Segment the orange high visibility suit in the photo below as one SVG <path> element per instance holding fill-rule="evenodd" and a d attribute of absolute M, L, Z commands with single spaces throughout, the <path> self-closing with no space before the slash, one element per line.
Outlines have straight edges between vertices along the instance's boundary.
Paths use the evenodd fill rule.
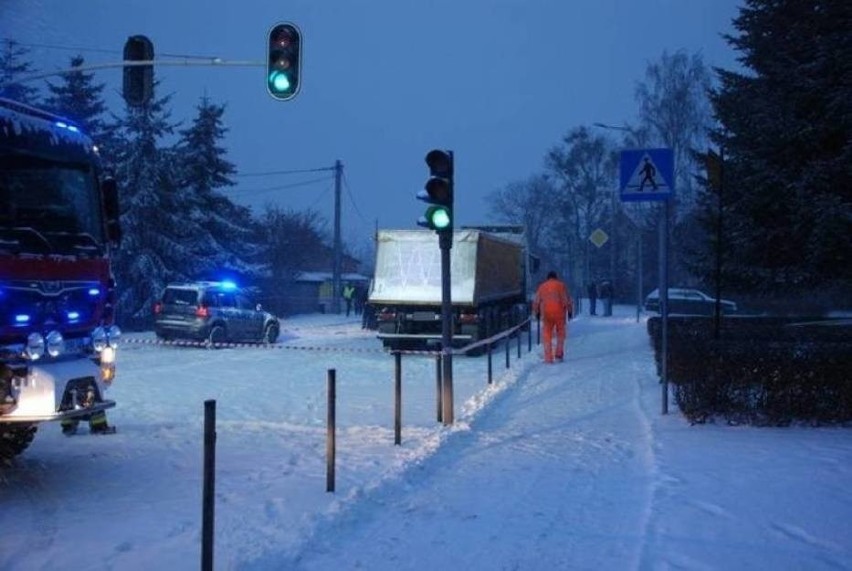
<path fill-rule="evenodd" d="M 568 313 L 573 313 L 572 302 L 568 294 L 568 290 L 565 284 L 557 278 L 555 272 L 550 272 L 546 280 L 539 286 L 534 299 L 533 312 L 542 319 L 542 339 L 544 347 L 544 361 L 552 364 L 554 357 L 559 360 L 563 359 L 566 334 L 566 318 Z M 555 351 L 552 343 L 554 330 L 556 334 L 556 342 Z"/>

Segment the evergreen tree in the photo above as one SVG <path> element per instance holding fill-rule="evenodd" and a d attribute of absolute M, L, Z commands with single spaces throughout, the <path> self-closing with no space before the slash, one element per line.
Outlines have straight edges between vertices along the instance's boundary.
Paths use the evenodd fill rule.
<path fill-rule="evenodd" d="M 107 108 L 102 96 L 105 84 L 94 82 L 94 74 L 77 69 L 61 76 L 60 83 L 55 84 L 48 81 L 48 95 L 43 103 L 45 107 L 82 125 L 85 131 L 91 136 L 98 146 L 102 157 L 107 164 L 111 164 L 114 141 L 113 127 L 104 118 Z M 70 68 L 81 68 L 85 62 L 82 56 L 71 57 Z"/>
<path fill-rule="evenodd" d="M 116 258 L 115 269 L 119 287 L 119 317 L 127 328 L 147 325 L 151 317 L 151 307 L 169 281 L 184 279 L 197 269 L 195 254 L 190 247 L 191 225 L 187 223 L 187 213 L 181 206 L 180 187 L 172 171 L 177 157 L 173 150 L 159 146 L 163 138 L 174 131 L 175 125 L 170 122 L 170 115 L 166 110 L 170 96 L 153 100 L 141 108 L 127 107 L 125 116 L 117 125 L 120 144 L 116 150 L 116 178 L 121 190 L 121 222 L 123 230 L 122 247 Z"/>
<path fill-rule="evenodd" d="M 179 157 L 182 206 L 188 214 L 196 231 L 192 238 L 194 243 L 191 247 L 202 262 L 201 274 L 212 278 L 223 272 L 240 274 L 245 281 L 258 271 L 254 223 L 248 208 L 235 204 L 220 191 L 234 184 L 230 177 L 236 172 L 235 166 L 225 158 L 226 151 L 220 144 L 227 131 L 223 124 L 224 106 L 211 103 L 205 96 L 197 107 L 197 114 L 189 128 L 180 132 L 181 138 L 177 147 Z"/>
<path fill-rule="evenodd" d="M 31 105 L 38 105 L 38 90 L 29 83 L 18 83 L 22 77 L 35 72 L 30 62 L 23 59 L 29 54 L 29 50 L 13 40 L 4 40 L 0 45 L 0 97 L 8 98 Z"/>
<path fill-rule="evenodd" d="M 849 259 L 849 241 L 852 234 L 852 207 L 847 190 L 852 176 L 852 15 L 852 4 L 843 0 L 747 0 L 733 24 L 739 34 L 726 39 L 740 54 L 740 61 L 750 69 L 748 74 L 717 70 L 722 84 L 712 95 L 712 104 L 722 126 L 713 135 L 726 154 L 722 202 L 724 206 L 724 248 L 737 253 L 724 268 L 725 280 L 744 290 L 799 292 L 836 289 L 848 295 L 852 266 Z M 704 219 L 711 222 L 718 197 L 707 197 Z"/>

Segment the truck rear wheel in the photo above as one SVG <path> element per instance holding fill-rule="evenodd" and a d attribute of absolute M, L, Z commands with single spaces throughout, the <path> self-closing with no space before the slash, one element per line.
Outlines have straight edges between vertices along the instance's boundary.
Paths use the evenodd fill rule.
<path fill-rule="evenodd" d="M 26 425 L 22 426 L 14 425 L 0 425 L 0 463 L 7 462 L 25 450 L 30 445 L 34 438 L 37 430 L 37 425 Z"/>

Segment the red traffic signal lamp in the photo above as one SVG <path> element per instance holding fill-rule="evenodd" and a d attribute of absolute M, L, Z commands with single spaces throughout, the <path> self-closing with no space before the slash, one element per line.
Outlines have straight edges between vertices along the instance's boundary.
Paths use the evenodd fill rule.
<path fill-rule="evenodd" d="M 302 34 L 298 27 L 291 23 L 278 23 L 269 30 L 268 39 L 267 90 L 273 98 L 283 101 L 291 99 L 296 95 L 300 87 L 300 76 L 302 45 Z"/>
<path fill-rule="evenodd" d="M 417 198 L 426 202 L 430 205 L 424 214 L 418 221 L 418 225 L 440 232 L 452 232 L 453 226 L 453 213 L 454 175 L 453 152 L 433 148 L 426 156 L 425 161 L 431 174 L 422 191 L 418 192 Z"/>
<path fill-rule="evenodd" d="M 135 107 L 145 106 L 153 95 L 153 64 L 135 64 L 133 65 L 125 65 L 123 69 L 123 97 L 128 105 Z M 141 35 L 129 36 L 125 44 L 123 55 L 125 62 L 151 62 L 154 58 L 153 42 L 146 36 Z"/>

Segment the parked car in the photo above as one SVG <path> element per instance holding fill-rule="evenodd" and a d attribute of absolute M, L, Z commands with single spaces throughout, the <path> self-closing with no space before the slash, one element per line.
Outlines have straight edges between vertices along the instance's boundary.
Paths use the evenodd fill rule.
<path fill-rule="evenodd" d="M 702 315 L 715 315 L 716 298 L 712 297 L 697 289 L 683 288 L 668 288 L 668 313 Z M 646 311 L 659 313 L 659 290 L 655 289 L 646 297 L 644 306 Z M 723 314 L 735 313 L 738 305 L 733 301 L 721 299 L 721 310 Z"/>
<path fill-rule="evenodd" d="M 159 301 L 154 306 L 155 334 L 161 340 L 183 339 L 203 341 L 211 345 L 216 343 L 237 342 L 274 343 L 279 336 L 280 326 L 278 318 L 262 309 L 260 305 L 250 302 L 245 292 L 231 282 L 216 282 L 201 281 L 189 283 L 170 284 L 165 288 Z"/>

